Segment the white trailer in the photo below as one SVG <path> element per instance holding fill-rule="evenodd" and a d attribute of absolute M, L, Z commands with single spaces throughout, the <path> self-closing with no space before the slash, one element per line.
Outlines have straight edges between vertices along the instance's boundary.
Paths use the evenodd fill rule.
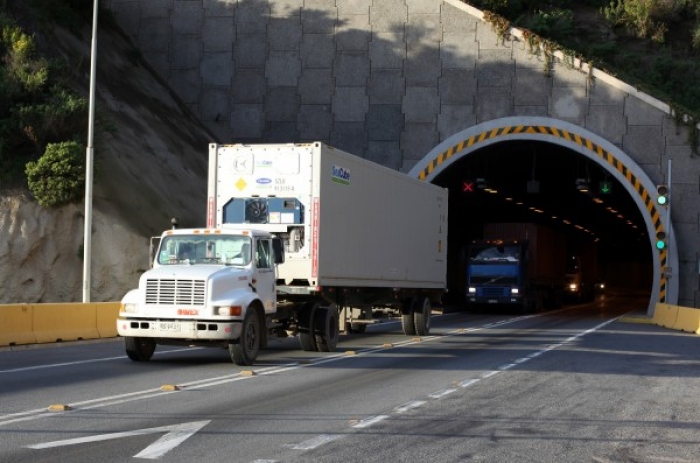
<path fill-rule="evenodd" d="M 243 224 L 265 230 L 286 240 L 286 261 L 278 267 L 278 297 L 316 293 L 341 307 L 341 330 L 348 328 L 359 331 L 388 313 L 398 314 L 397 300 L 405 303 L 417 295 L 426 296 L 435 304 L 446 289 L 447 190 L 318 142 L 304 144 L 228 145 L 209 144 L 208 225 Z M 428 308 L 421 307 L 417 310 L 403 307 L 404 328 L 413 335 L 414 313 L 427 314 L 417 324 L 418 333 L 428 333 Z"/>
<path fill-rule="evenodd" d="M 349 330 L 363 333 L 367 325 L 393 316 L 401 320 L 406 335 L 426 335 L 429 331 L 432 305 L 439 303 L 446 288 L 447 190 L 323 144 L 316 142 L 303 144 L 229 145 L 209 144 L 207 228 L 164 232 L 152 269 L 141 277 L 139 288 L 126 294 L 117 324 L 119 334 L 126 337 L 127 354 L 134 360 L 149 360 L 157 344 L 228 345 L 233 361 L 239 364 L 251 364 L 270 336 L 299 335 L 302 350 L 334 351 L 340 333 Z M 170 296 L 189 293 L 196 287 L 196 303 Z M 195 249 L 195 258 L 181 259 L 177 256 L 182 248 Z M 243 251 L 243 243 L 251 246 Z"/>

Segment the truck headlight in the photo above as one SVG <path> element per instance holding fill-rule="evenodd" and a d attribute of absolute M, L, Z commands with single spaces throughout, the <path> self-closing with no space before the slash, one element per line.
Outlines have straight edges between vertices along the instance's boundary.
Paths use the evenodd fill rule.
<path fill-rule="evenodd" d="M 577 289 L 577 284 L 573 283 L 571 284 L 569 284 L 569 290 L 575 292 Z"/>
<path fill-rule="evenodd" d="M 218 307 L 215 312 L 222 316 L 240 316 L 242 313 L 242 307 L 240 306 L 221 306 L 223 307 Z"/>
<path fill-rule="evenodd" d="M 469 287 L 468 289 L 468 293 L 472 294 L 476 293 L 476 288 L 474 287 Z"/>
<path fill-rule="evenodd" d="M 134 303 L 122 303 L 120 312 L 125 313 L 134 313 L 138 312 L 138 304 Z"/>
<path fill-rule="evenodd" d="M 517 288 L 511 288 L 511 293 L 512 295 L 516 295 L 519 294 L 519 289 Z"/>

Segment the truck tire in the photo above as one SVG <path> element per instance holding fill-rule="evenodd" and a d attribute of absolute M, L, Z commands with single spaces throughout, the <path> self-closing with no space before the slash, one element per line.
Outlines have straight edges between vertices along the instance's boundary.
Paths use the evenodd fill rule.
<path fill-rule="evenodd" d="M 430 321 L 432 305 L 428 297 L 422 297 L 416 299 L 413 312 L 415 334 L 422 336 L 428 335 L 430 328 Z"/>
<path fill-rule="evenodd" d="M 405 335 L 410 336 L 415 335 L 416 331 L 413 311 L 416 304 L 416 298 L 412 298 L 404 302 L 402 309 L 402 314 L 401 319 L 402 325 L 402 329 Z"/>
<path fill-rule="evenodd" d="M 339 338 L 339 327 L 338 312 L 335 305 L 330 306 L 318 308 L 315 313 L 315 323 L 314 321 L 316 348 L 321 352 L 334 352 Z"/>
<path fill-rule="evenodd" d="M 313 303 L 306 303 L 300 310 L 299 315 L 299 336 L 301 347 L 303 351 L 317 351 L 316 339 L 314 331 L 315 319 L 315 312 L 317 308 L 317 304 Z"/>
<path fill-rule="evenodd" d="M 236 365 L 243 366 L 248 366 L 252 365 L 256 359 L 260 349 L 261 332 L 260 321 L 256 309 L 252 307 L 249 307 L 244 318 L 241 335 L 237 342 L 229 344 L 229 352 L 232 360 Z"/>
<path fill-rule="evenodd" d="M 142 362 L 149 361 L 153 355 L 156 347 L 156 341 L 150 338 L 130 337 L 125 337 L 125 348 L 127 356 L 133 361 Z"/>

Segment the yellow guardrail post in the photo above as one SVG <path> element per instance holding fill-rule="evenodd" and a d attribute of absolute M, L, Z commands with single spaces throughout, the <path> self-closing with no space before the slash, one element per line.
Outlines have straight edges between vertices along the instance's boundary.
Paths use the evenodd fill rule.
<path fill-rule="evenodd" d="M 13 305 L 0 305 L 0 346 L 6 346 L 26 344 L 31 344 L 36 342 L 36 338 L 33 332 L 32 322 L 33 316 L 33 309 L 31 305 L 25 304 L 17 304 Z"/>
<path fill-rule="evenodd" d="M 62 303 L 12 304 L 0 305 L 0 346 L 8 346 L 39 343 L 50 343 L 60 341 L 69 341 L 117 337 L 116 323 L 121 302 L 101 302 L 99 303 Z"/>
<path fill-rule="evenodd" d="M 34 304 L 33 330 L 36 337 L 36 342 L 43 343 L 99 338 L 97 327 L 95 307 L 91 304 L 75 303 L 58 303 L 56 304 Z"/>
<path fill-rule="evenodd" d="M 700 310 L 694 308 L 684 307 L 678 307 L 678 315 L 675 323 L 673 327 L 675 329 L 689 332 L 697 334 L 700 332 Z"/>
<path fill-rule="evenodd" d="M 675 325 L 678 315 L 678 306 L 676 306 L 664 303 L 656 303 L 653 319 L 653 323 L 657 325 L 662 327 L 671 328 Z"/>
<path fill-rule="evenodd" d="M 118 337 L 116 322 L 121 304 L 118 302 L 105 302 L 103 303 L 94 303 L 96 312 L 97 328 L 100 338 Z"/>

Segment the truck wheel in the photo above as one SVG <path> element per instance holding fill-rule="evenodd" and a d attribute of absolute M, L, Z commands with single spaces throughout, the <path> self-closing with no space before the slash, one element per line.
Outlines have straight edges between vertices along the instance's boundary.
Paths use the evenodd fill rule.
<path fill-rule="evenodd" d="M 432 305 L 428 297 L 417 298 L 413 313 L 415 334 L 422 336 L 428 335 L 430 328 L 430 321 Z"/>
<path fill-rule="evenodd" d="M 307 303 L 300 309 L 299 318 L 299 336 L 301 347 L 303 351 L 317 351 L 316 338 L 314 333 L 315 315 L 317 305 L 313 303 Z"/>
<path fill-rule="evenodd" d="M 260 321 L 255 308 L 249 307 L 244 318 L 241 335 L 236 343 L 229 344 L 229 352 L 232 360 L 236 365 L 243 366 L 249 366 L 253 364 L 257 357 L 260 347 Z"/>
<path fill-rule="evenodd" d="M 402 314 L 401 318 L 403 333 L 408 336 L 415 335 L 416 331 L 413 311 L 416 304 L 416 298 L 412 298 L 404 302 L 402 309 Z"/>
<path fill-rule="evenodd" d="M 334 304 L 329 307 L 323 308 L 318 308 L 315 313 L 315 319 L 314 326 L 316 335 L 315 338 L 317 349 L 321 352 L 333 352 L 336 348 L 339 337 L 339 329 L 338 312 Z"/>
<path fill-rule="evenodd" d="M 156 348 L 156 341 L 150 338 L 130 337 L 125 337 L 125 348 L 127 356 L 133 361 L 142 361 L 144 362 L 150 360 Z"/>

